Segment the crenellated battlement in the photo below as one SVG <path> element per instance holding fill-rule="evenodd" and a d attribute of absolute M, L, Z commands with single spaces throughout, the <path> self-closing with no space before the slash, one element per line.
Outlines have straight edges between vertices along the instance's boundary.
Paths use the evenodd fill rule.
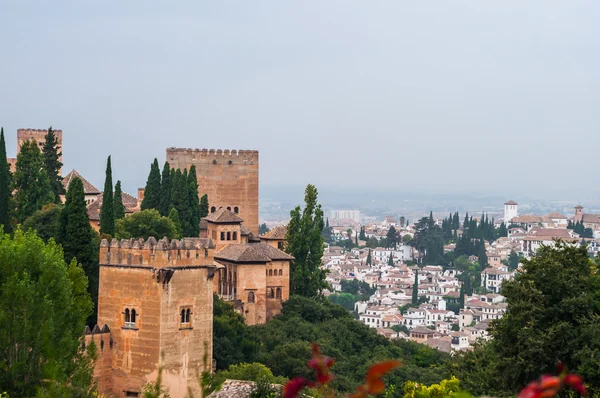
<path fill-rule="evenodd" d="M 178 148 L 172 147 L 167 149 L 167 160 L 169 160 L 173 157 L 180 156 L 186 157 L 191 156 L 194 161 L 204 159 L 219 159 L 217 158 L 235 159 L 258 160 L 258 156 L 259 152 L 256 150 L 251 150 L 207 149 Z"/>
<path fill-rule="evenodd" d="M 148 239 L 124 239 L 120 240 L 114 239 L 109 243 L 107 239 L 103 239 L 100 245 L 100 264 L 104 265 L 127 266 L 145 266 L 151 268 L 197 266 L 202 265 L 211 266 L 215 246 L 210 238 L 184 238 L 180 240 L 174 239 L 169 241 L 166 237 L 159 240 L 152 237 Z"/>
<path fill-rule="evenodd" d="M 26 128 L 22 128 L 17 130 L 17 133 L 43 133 L 45 134 L 49 131 L 46 129 L 40 129 Z M 53 129 L 53 132 L 58 133 L 62 133 L 62 129 Z"/>

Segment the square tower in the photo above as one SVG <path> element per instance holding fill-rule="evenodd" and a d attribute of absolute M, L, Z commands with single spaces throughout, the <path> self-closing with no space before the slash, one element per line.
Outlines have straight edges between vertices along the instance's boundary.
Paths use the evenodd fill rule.
<path fill-rule="evenodd" d="M 108 242 L 103 239 L 100 249 L 100 275 L 98 309 L 98 324 L 103 326 L 94 329 L 110 331 L 110 346 L 104 345 L 100 358 L 96 363 L 95 375 L 101 392 L 118 396 L 140 396 L 145 385 L 156 380 L 160 368 L 162 368 L 162 384 L 173 398 L 188 396 L 188 389 L 196 396 L 202 396 L 199 381 L 202 372 L 212 367 L 212 351 L 213 277 L 215 270 L 213 259 L 214 246 L 210 239 L 159 240 L 151 238 L 146 241 L 134 239 Z"/>
<path fill-rule="evenodd" d="M 259 160 L 258 151 L 248 150 L 222 150 L 167 148 L 166 153 L 166 158 L 171 168 L 180 169 L 188 169 L 195 164 L 197 176 L 199 195 L 207 194 L 209 203 L 209 212 L 214 212 L 222 207 L 238 214 L 244 220 L 244 224 L 258 237 L 259 178 Z"/>
<path fill-rule="evenodd" d="M 518 203 L 515 202 L 511 200 L 510 200 L 504 203 L 504 221 L 505 223 L 509 223 L 513 218 L 518 216 Z"/>

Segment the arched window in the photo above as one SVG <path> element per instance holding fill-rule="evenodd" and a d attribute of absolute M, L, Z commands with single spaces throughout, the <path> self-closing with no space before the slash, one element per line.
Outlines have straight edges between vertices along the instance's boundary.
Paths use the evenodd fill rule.
<path fill-rule="evenodd" d="M 269 270 L 269 276 L 273 276 L 273 270 Z"/>
<path fill-rule="evenodd" d="M 232 234 L 233 234 L 232 237 L 233 235 L 232 239 L 234 240 L 237 240 L 237 232 L 234 231 Z"/>
<path fill-rule="evenodd" d="M 211 213 L 214 213 L 216 211 L 216 207 L 214 206 L 212 206 L 211 209 Z"/>
<path fill-rule="evenodd" d="M 248 293 L 248 303 L 255 303 L 255 298 L 254 291 L 253 293 L 252 291 Z"/>
<path fill-rule="evenodd" d="M 277 288 L 276 290 L 275 297 L 277 299 L 281 299 L 282 297 L 282 293 L 281 288 Z"/>
<path fill-rule="evenodd" d="M 220 237 L 222 238 L 219 240 L 224 241 L 225 239 L 225 232 L 221 232 Z"/>
<path fill-rule="evenodd" d="M 274 289 L 272 288 L 268 288 L 267 291 L 267 297 L 269 298 L 273 298 L 274 296 Z"/>
<path fill-rule="evenodd" d="M 231 211 L 231 207 L 229 206 L 227 206 L 227 210 Z"/>
<path fill-rule="evenodd" d="M 130 310 L 128 309 L 129 308 L 125 309 L 125 314 L 124 312 L 125 318 L 125 323 L 127 323 L 131 322 L 130 314 Z"/>
<path fill-rule="evenodd" d="M 185 309 L 182 309 L 181 312 L 181 323 L 186 323 L 186 314 Z"/>
<path fill-rule="evenodd" d="M 281 268 L 279 271 L 279 276 L 282 276 L 283 274 L 283 272 Z"/>
<path fill-rule="evenodd" d="M 239 208 L 240 207 L 236 206 L 234 208 L 234 213 L 238 214 L 239 212 Z"/>
<path fill-rule="evenodd" d="M 137 310 L 133 309 L 131 311 L 131 323 L 135 324 L 136 322 L 136 311 Z"/>
<path fill-rule="evenodd" d="M 227 232 L 227 239 L 228 241 L 231 240 L 231 232 Z"/>
<path fill-rule="evenodd" d="M 191 316 L 190 318 L 191 312 L 192 311 L 188 308 L 186 311 L 186 321 L 188 324 L 191 320 Z"/>

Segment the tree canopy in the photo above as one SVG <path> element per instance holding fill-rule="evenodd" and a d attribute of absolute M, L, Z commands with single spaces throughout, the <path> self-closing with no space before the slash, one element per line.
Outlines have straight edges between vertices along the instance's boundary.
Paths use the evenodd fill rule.
<path fill-rule="evenodd" d="M 35 233 L 16 230 L 13 238 L 5 234 L 0 234 L 0 348 L 0 361 L 3 365 L 3 370 L 0 374 L 0 386 L 11 396 L 34 396 L 43 390 L 55 392 L 55 396 L 88 397 L 92 386 L 90 357 L 81 353 L 81 345 L 86 319 L 92 310 L 92 302 L 86 290 L 88 281 L 83 270 L 76 261 L 65 263 L 61 247 L 51 240 L 46 245 Z"/>
<path fill-rule="evenodd" d="M 161 172 L 159 167 L 158 160 L 155 158 L 151 166 L 150 172 L 147 180 L 144 192 L 144 196 L 143 200 L 141 204 L 141 210 L 154 209 L 159 209 L 160 198 L 161 188 Z"/>
<path fill-rule="evenodd" d="M 105 176 L 105 181 L 102 201 L 100 220 L 100 233 L 104 234 L 113 235 L 115 234 L 114 200 L 112 177 L 111 156 L 108 155 Z"/>
<path fill-rule="evenodd" d="M 324 239 L 322 233 L 324 227 L 323 212 L 317 201 L 318 193 L 316 187 L 309 184 L 305 191 L 305 206 L 303 210 L 298 206 L 290 212 L 291 219 L 287 227 L 286 243 L 285 250 L 296 259 L 291 262 L 290 271 L 290 292 L 309 297 L 319 295 L 328 285 L 325 281 L 326 271 L 320 268 L 324 249 Z"/>
<path fill-rule="evenodd" d="M 63 165 L 60 160 L 61 154 L 58 144 L 58 138 L 51 127 L 49 127 L 42 150 L 44 165 L 49 181 L 52 192 L 53 191 L 56 203 L 60 203 L 60 195 L 66 193 L 63 184 L 63 179 L 61 175 L 61 169 Z"/>
<path fill-rule="evenodd" d="M 0 226 L 3 226 L 3 231 L 9 233 L 12 231 L 10 205 L 12 189 L 11 188 L 11 175 L 9 165 L 7 159 L 5 139 L 3 128 L 0 128 Z"/>
<path fill-rule="evenodd" d="M 151 236 L 160 239 L 166 236 L 169 240 L 177 237 L 177 229 L 170 218 L 161 216 L 157 210 L 153 209 L 149 209 L 138 212 L 117 221 L 116 230 L 116 238 L 120 239 L 141 238 L 147 239 Z"/>

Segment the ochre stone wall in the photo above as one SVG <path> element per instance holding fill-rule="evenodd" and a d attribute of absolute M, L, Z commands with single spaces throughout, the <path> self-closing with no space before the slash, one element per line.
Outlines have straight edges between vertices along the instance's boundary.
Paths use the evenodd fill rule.
<path fill-rule="evenodd" d="M 242 150 L 220 150 L 167 148 L 166 153 L 166 160 L 172 168 L 187 169 L 193 164 L 196 168 L 200 196 L 208 194 L 209 208 L 229 207 L 233 212 L 237 206 L 239 212 L 239 216 L 244 220 L 244 224 L 256 235 L 258 235 L 259 175 L 259 160 L 258 151 Z"/>
<path fill-rule="evenodd" d="M 159 366 L 163 368 L 163 383 L 173 398 L 187 397 L 189 387 L 195 396 L 201 396 L 198 376 L 204 369 L 203 360 L 206 354 L 208 371 L 212 367 L 213 257 L 213 249 L 206 240 L 157 241 L 151 238 L 147 241 L 139 240 L 103 241 L 100 248 L 100 274 L 98 316 L 98 325 L 107 325 L 110 329 L 113 342 L 110 359 L 103 358 L 96 363 L 95 373 L 101 392 L 121 396 L 127 391 L 140 393 L 144 385 L 155 380 L 158 375 Z M 135 309 L 137 316 L 134 324 L 126 324 L 124 314 L 126 309 Z M 190 309 L 190 323 L 181 324 L 181 308 Z M 105 347 L 104 356 L 108 355 Z"/>
<path fill-rule="evenodd" d="M 270 271 L 273 271 L 273 276 L 267 276 L 266 281 L 267 290 L 272 289 L 274 290 L 273 298 L 267 298 L 267 307 L 266 320 L 268 321 L 276 315 L 281 314 L 281 305 L 282 301 L 287 301 L 289 298 L 289 261 L 274 261 L 267 263 L 266 270 L 266 274 L 270 275 Z M 281 289 L 281 298 L 277 298 L 277 288 Z M 278 275 L 280 270 L 282 271 L 282 275 Z M 269 297 L 270 293 L 266 295 Z"/>

